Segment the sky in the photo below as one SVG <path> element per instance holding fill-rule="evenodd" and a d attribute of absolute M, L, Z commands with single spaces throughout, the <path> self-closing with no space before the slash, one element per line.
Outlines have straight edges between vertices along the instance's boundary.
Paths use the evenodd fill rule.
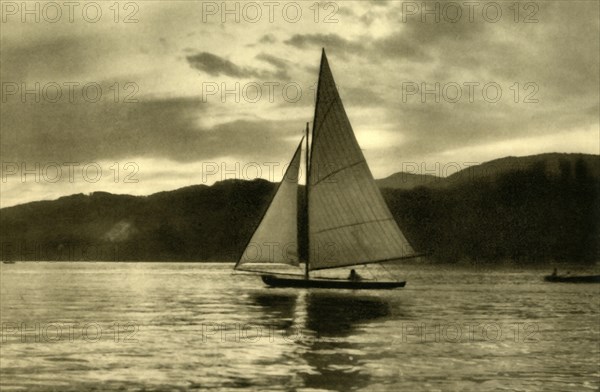
<path fill-rule="evenodd" d="M 312 121 L 321 48 L 325 48 L 344 106 L 375 178 L 382 178 L 417 164 L 423 174 L 448 175 L 452 170 L 510 155 L 521 156 L 550 152 L 600 153 L 599 1 L 479 2 L 342 1 L 334 2 L 295 1 L 219 2 L 187 1 L 148 1 L 26 2 L 1 2 L 0 67 L 2 98 L 0 113 L 0 150 L 2 157 L 1 207 L 95 191 L 141 195 L 234 178 L 279 181 L 303 133 L 306 122 Z"/>

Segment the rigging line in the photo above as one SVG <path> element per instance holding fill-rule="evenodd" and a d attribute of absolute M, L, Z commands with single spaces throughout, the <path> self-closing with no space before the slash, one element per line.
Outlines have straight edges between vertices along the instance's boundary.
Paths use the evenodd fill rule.
<path fill-rule="evenodd" d="M 389 221 L 394 220 L 394 218 L 387 218 L 383 219 L 374 219 L 372 220 L 349 224 L 338 226 L 328 228 L 324 229 L 314 232 L 314 234 L 318 234 L 329 231 L 343 228 L 357 226 L 371 223 L 375 223 Z"/>
<path fill-rule="evenodd" d="M 348 264 L 339 265 L 331 266 L 327 266 L 315 268 L 311 268 L 311 271 L 323 270 L 328 269 L 346 267 L 356 265 L 363 265 L 367 264 L 380 263 L 390 261 L 410 259 L 420 257 L 424 255 L 416 253 L 408 256 L 393 257 L 384 259 L 373 260 L 364 262 L 355 262 Z"/>
<path fill-rule="evenodd" d="M 329 102 L 329 106 L 327 108 L 325 112 L 322 116 L 321 120 L 317 127 L 316 114 L 316 106 L 315 109 L 315 119 L 313 122 L 313 137 L 320 128 L 320 127 L 324 122 L 326 120 L 329 113 L 334 104 L 337 100 L 337 98 L 333 96 L 333 99 Z"/>
<path fill-rule="evenodd" d="M 364 269 L 366 269 L 374 280 L 377 281 L 377 278 L 373 272 L 369 269 L 367 264 L 365 264 L 364 267 Z"/>
<path fill-rule="evenodd" d="M 386 268 L 385 267 L 383 263 L 381 264 L 379 264 L 394 280 L 399 281 L 399 279 Z"/>
<path fill-rule="evenodd" d="M 316 182 L 312 185 L 315 186 L 328 178 L 342 171 L 353 167 L 358 165 L 362 163 L 366 163 L 366 159 L 361 159 L 363 160 L 358 161 L 346 166 L 333 171 L 322 178 L 321 178 Z"/>
<path fill-rule="evenodd" d="M 258 270 L 244 269 L 238 269 L 235 271 L 239 272 L 243 272 L 259 274 L 281 275 L 286 275 L 302 277 L 302 273 L 295 273 L 271 271 Z"/>

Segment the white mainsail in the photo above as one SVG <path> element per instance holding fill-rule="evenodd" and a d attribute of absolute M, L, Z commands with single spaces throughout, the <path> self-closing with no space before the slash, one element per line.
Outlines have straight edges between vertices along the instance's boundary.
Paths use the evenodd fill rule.
<path fill-rule="evenodd" d="M 236 265 L 236 269 L 244 264 L 253 263 L 275 263 L 293 265 L 298 265 L 298 244 L 297 215 L 298 181 L 302 141 L 301 141 L 269 206 L 248 244 L 241 258 Z"/>
<path fill-rule="evenodd" d="M 338 93 L 324 51 L 323 51 L 320 70 L 310 156 L 310 165 L 308 202 L 309 234 L 309 269 L 314 270 L 386 261 L 414 256 L 415 253 L 395 222 L 376 184 L 358 144 Z"/>

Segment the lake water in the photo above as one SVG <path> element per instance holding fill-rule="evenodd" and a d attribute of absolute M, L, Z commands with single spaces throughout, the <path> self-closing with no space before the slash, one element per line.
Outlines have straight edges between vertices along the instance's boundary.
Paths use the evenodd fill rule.
<path fill-rule="evenodd" d="M 48 390 L 65 391 L 106 390 L 165 391 L 217 389 L 221 390 L 292 391 L 366 390 L 381 391 L 572 391 L 599 390 L 600 384 L 600 285 L 544 283 L 540 278 L 546 271 L 495 270 L 486 272 L 413 265 L 397 269 L 408 282 L 405 289 L 376 291 L 269 289 L 256 276 L 232 274 L 230 264 L 140 263 L 20 263 L 1 266 L 1 390 Z"/>

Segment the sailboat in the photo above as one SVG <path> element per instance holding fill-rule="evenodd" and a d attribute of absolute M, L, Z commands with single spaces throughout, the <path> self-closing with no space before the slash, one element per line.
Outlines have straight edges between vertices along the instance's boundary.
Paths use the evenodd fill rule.
<path fill-rule="evenodd" d="M 357 289 L 388 289 L 405 287 L 406 281 L 388 281 L 310 277 L 313 271 L 392 261 L 420 256 L 413 249 L 397 225 L 376 184 L 358 143 L 337 90 L 324 49 L 321 58 L 312 133 L 306 123 L 306 134 L 300 142 L 280 183 L 270 203 L 234 269 L 240 271 L 261 272 L 263 283 L 273 287 L 339 288 Z M 290 266 L 300 266 L 300 254 L 304 254 L 304 274 L 285 274 L 260 271 L 250 268 L 252 264 L 282 264 Z M 298 183 L 303 141 L 305 146 L 306 179 L 304 205 L 298 206 Z M 298 236 L 298 210 L 299 206 L 305 214 L 307 238 L 302 244 L 307 248 L 300 252 Z"/>

